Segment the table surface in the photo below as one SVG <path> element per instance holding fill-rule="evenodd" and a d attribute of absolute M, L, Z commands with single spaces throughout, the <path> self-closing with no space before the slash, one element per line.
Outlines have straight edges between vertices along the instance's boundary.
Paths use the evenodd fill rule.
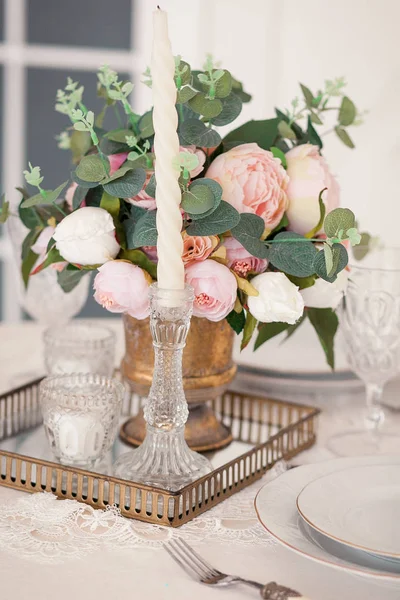
<path fill-rule="evenodd" d="M 98 600 L 128 597 L 141 599 L 207 600 L 228 598 L 234 600 L 258 597 L 255 591 L 242 587 L 219 590 L 203 586 L 189 579 L 162 549 L 139 548 L 128 552 L 104 551 L 61 564 L 39 564 L 5 552 L 0 552 L 0 597 L 15 600 L 37 600 L 47 599 L 68 600 L 72 597 L 82 600 Z M 199 552 L 220 570 L 263 582 L 274 580 L 299 590 L 311 600 L 400 600 L 400 583 L 383 583 L 316 564 L 278 544 L 244 546 L 233 542 L 223 545 L 213 541 L 198 547 Z M 21 325 L 0 325 L 0 393 L 29 379 L 43 371 L 43 356 L 41 340 L 42 326 L 28 322 Z M 319 439 L 317 446 L 298 457 L 298 462 L 312 462 L 332 458 L 331 454 L 324 446 L 324 440 L 339 421 L 338 416 L 351 399 L 343 396 L 339 398 L 320 399 L 323 411 L 320 418 Z M 0 512 L 2 503 L 23 496 L 23 492 L 0 487 Z M 121 358 L 123 351 L 123 339 L 122 324 L 117 321 L 112 323 L 118 335 L 117 362 Z"/>

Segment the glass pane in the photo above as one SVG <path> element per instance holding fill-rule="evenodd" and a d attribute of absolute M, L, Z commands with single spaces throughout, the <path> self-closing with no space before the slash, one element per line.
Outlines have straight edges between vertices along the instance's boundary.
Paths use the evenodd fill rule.
<path fill-rule="evenodd" d="M 70 126 L 69 118 L 54 111 L 55 99 L 57 89 L 65 87 L 68 75 L 85 87 L 84 98 L 85 105 L 97 114 L 102 109 L 104 102 L 97 97 L 96 84 L 96 74 L 84 71 L 66 71 L 58 70 L 29 68 L 27 78 L 27 145 L 26 164 L 29 160 L 33 165 L 39 165 L 42 169 L 42 174 L 45 178 L 44 184 L 48 189 L 56 187 L 68 178 L 73 167 L 71 163 L 69 150 L 59 150 L 54 136 Z M 112 108 L 107 113 L 104 125 L 108 129 L 119 126 Z M 125 80 L 129 77 L 126 73 L 120 73 L 121 78 Z"/>
<path fill-rule="evenodd" d="M 88 72 L 66 71 L 42 69 L 28 69 L 27 80 L 27 142 L 26 165 L 29 161 L 34 165 L 39 165 L 42 169 L 45 188 L 53 189 L 69 178 L 72 167 L 69 150 L 59 150 L 54 136 L 68 127 L 70 123 L 67 117 L 54 111 L 56 89 L 65 87 L 67 75 L 85 86 L 84 102 L 87 107 L 94 110 L 95 114 L 99 112 L 103 106 L 103 101 L 96 97 L 96 74 Z M 91 294 L 80 316 L 91 317 L 105 317 L 113 316 L 94 301 Z M 105 126 L 108 129 L 119 126 L 112 108 L 106 115 Z M 129 75 L 121 73 L 121 79 L 127 79 Z"/>
<path fill-rule="evenodd" d="M 3 41 L 4 39 L 4 0 L 0 0 L 0 41 Z"/>
<path fill-rule="evenodd" d="M 110 48 L 129 49 L 131 45 L 130 27 L 131 19 L 131 0 L 119 0 L 113 3 L 108 0 L 69 0 L 65 2 L 60 2 L 53 0 L 28 0 L 28 41 L 31 43 Z"/>

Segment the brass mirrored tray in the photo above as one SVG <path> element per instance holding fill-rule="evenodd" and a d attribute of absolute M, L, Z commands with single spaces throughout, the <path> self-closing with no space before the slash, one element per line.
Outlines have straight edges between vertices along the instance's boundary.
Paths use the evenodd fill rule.
<path fill-rule="evenodd" d="M 75 499 L 97 508 L 104 508 L 110 505 L 118 506 L 123 516 L 161 525 L 178 527 L 211 508 L 258 479 L 280 459 L 289 459 L 313 445 L 316 439 L 315 424 L 319 410 L 308 406 L 231 391 L 225 393 L 213 403 L 213 407 L 224 425 L 232 429 L 233 441 L 228 447 L 207 455 L 215 469 L 208 475 L 174 493 L 114 477 L 111 467 L 119 455 L 132 449 L 118 437 L 109 455 L 92 471 L 63 466 L 54 461 L 43 427 L 39 403 L 39 379 L 0 396 L 0 485 L 30 492 L 52 492 L 60 498 Z M 123 409 L 123 421 L 138 413 L 143 399 L 127 392 Z"/>

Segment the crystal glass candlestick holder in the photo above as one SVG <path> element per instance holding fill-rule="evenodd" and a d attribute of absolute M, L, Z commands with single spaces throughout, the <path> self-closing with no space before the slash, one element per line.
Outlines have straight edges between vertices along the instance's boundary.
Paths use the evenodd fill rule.
<path fill-rule="evenodd" d="M 212 467 L 207 459 L 189 448 L 184 439 L 184 427 L 188 417 L 188 407 L 183 388 L 182 369 L 182 356 L 190 323 L 194 297 L 193 288 L 187 285 L 183 290 L 171 290 L 159 289 L 156 283 L 150 287 L 150 323 L 155 355 L 155 361 L 152 385 L 144 410 L 144 415 L 147 426 L 146 437 L 139 448 L 121 456 L 115 464 L 115 473 L 119 477 L 155 486 L 171 491 L 176 491 L 211 471 Z"/>

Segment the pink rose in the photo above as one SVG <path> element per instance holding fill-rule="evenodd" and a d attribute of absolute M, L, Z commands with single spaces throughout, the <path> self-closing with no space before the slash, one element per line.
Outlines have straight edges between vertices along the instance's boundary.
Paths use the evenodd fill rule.
<path fill-rule="evenodd" d="M 137 195 L 131 198 L 125 200 L 129 203 L 142 208 L 150 210 L 154 210 L 156 207 L 156 200 L 150 196 L 146 193 L 145 189 L 148 184 L 153 173 L 152 171 L 147 171 L 146 180 L 141 191 Z"/>
<path fill-rule="evenodd" d="M 185 235 L 183 241 L 183 250 L 182 259 L 185 264 L 189 264 L 195 261 L 202 261 L 207 259 L 219 243 L 219 240 L 217 236 L 193 236 Z"/>
<path fill-rule="evenodd" d="M 112 154 L 108 156 L 108 158 L 110 165 L 110 175 L 113 175 L 122 165 L 126 160 L 128 155 L 127 151 L 122 153 Z"/>
<path fill-rule="evenodd" d="M 199 317 L 204 317 L 211 321 L 219 321 L 225 318 L 231 311 L 234 307 L 237 295 L 237 283 L 235 277 L 227 267 L 211 259 L 202 261 L 198 261 L 186 266 L 185 273 L 186 282 L 193 286 L 195 295 L 193 314 Z"/>
<path fill-rule="evenodd" d="M 149 314 L 149 278 L 141 268 L 137 266 L 127 262 L 119 260 L 112 260 L 99 267 L 94 282 L 94 299 L 102 306 L 111 312 L 116 313 L 126 313 L 139 320 L 146 318 Z"/>
<path fill-rule="evenodd" d="M 196 155 L 199 161 L 198 166 L 190 171 L 190 178 L 194 178 L 202 172 L 204 168 L 204 164 L 206 159 L 206 156 L 203 150 L 199 149 L 194 145 L 189 146 L 180 146 L 180 152 L 185 152 L 190 153 Z"/>
<path fill-rule="evenodd" d="M 241 213 L 246 212 L 253 213 L 263 218 L 266 228 L 272 229 L 280 222 L 287 207 L 288 202 L 286 192 L 289 179 L 279 159 L 274 157 L 272 153 L 262 149 L 255 143 L 241 144 L 218 156 L 212 163 L 207 171 L 206 176 L 215 180 L 223 187 L 223 199 L 231 204 Z"/>
<path fill-rule="evenodd" d="M 224 240 L 224 245 L 227 251 L 228 267 L 230 268 L 241 277 L 246 278 L 249 272 L 252 271 L 257 273 L 261 273 L 265 271 L 268 265 L 268 260 L 259 258 L 252 256 L 234 237 L 229 237 Z"/>
<path fill-rule="evenodd" d="M 303 235 L 312 230 L 319 223 L 320 213 L 318 198 L 322 189 L 328 188 L 322 196 L 328 212 L 339 206 L 340 202 L 340 189 L 335 177 L 331 174 L 324 158 L 320 155 L 318 145 L 304 144 L 291 149 L 286 155 L 287 163 L 287 170 L 290 180 L 287 191 L 289 202 L 287 213 L 290 229 Z"/>

